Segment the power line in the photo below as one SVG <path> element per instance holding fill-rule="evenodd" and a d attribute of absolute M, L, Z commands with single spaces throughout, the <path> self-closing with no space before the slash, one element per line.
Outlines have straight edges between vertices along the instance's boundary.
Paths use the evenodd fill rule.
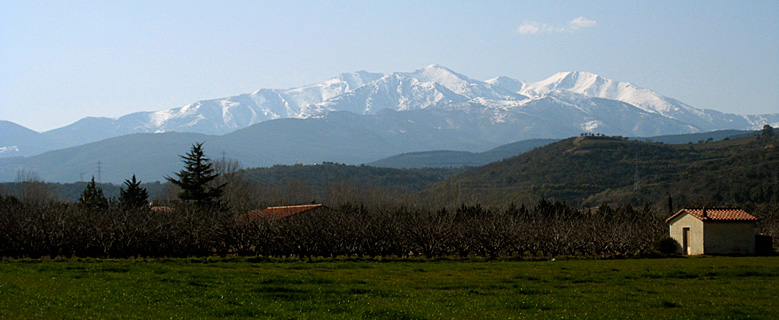
<path fill-rule="evenodd" d="M 100 183 L 102 183 L 102 170 L 101 161 L 98 161 L 97 164 L 97 181 Z"/>
<path fill-rule="evenodd" d="M 639 179 L 640 181 L 639 168 L 639 159 L 640 161 L 638 149 L 636 152 L 635 162 L 634 177 L 633 193 L 638 193 L 640 190 L 640 186 Z"/>

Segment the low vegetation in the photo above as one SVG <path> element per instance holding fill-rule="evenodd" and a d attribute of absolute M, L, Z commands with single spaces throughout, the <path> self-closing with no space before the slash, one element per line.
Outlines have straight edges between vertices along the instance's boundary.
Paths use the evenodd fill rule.
<path fill-rule="evenodd" d="M 386 257 L 424 256 L 429 257 L 459 256 L 508 257 L 577 255 L 592 256 L 641 256 L 657 252 L 656 242 L 667 232 L 662 217 L 647 207 L 639 210 L 629 207 L 601 207 L 596 210 L 579 210 L 559 202 L 540 201 L 532 208 L 511 206 L 503 210 L 490 210 L 477 206 L 464 206 L 454 209 L 431 210 L 405 207 L 390 209 L 348 205 L 319 209 L 283 219 L 270 220 L 246 218 L 245 212 L 184 204 L 165 210 L 119 207 L 104 208 L 58 203 L 39 205 L 20 202 L 12 198 L 0 198 L 0 256 L 13 257 L 138 257 L 179 257 L 221 255 L 238 255 L 284 257 L 351 257 L 355 256 Z"/>
<path fill-rule="evenodd" d="M 385 263 L 381 260 L 277 260 L 252 258 L 218 258 L 101 260 L 6 260 L 0 263 L 0 319 L 164 318 L 179 319 L 212 318 L 350 319 L 359 318 L 394 319 L 497 319 L 542 318 L 774 318 L 779 312 L 774 293 L 779 289 L 779 257 L 698 257 L 694 258 L 610 260 L 480 261 L 410 260 Z"/>

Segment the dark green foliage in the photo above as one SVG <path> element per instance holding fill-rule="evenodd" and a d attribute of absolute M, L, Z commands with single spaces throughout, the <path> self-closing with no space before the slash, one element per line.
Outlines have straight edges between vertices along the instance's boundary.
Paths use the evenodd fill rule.
<path fill-rule="evenodd" d="M 281 185 L 292 179 L 298 179 L 304 182 L 308 187 L 316 189 L 324 189 L 330 184 L 335 183 L 350 182 L 360 185 L 395 188 L 410 192 L 419 191 L 433 183 L 442 181 L 464 171 L 465 169 L 453 168 L 396 169 L 375 167 L 363 165 L 356 166 L 329 162 L 324 162 L 317 165 L 278 165 L 267 168 L 254 168 L 245 170 L 245 178 L 264 184 L 273 185 Z"/>
<path fill-rule="evenodd" d="M 429 151 L 405 153 L 369 163 L 368 165 L 379 167 L 402 168 L 463 167 L 481 166 L 493 162 L 512 157 L 553 142 L 558 141 L 558 139 L 529 139 L 500 146 L 490 150 L 478 153 L 463 151 Z"/>
<path fill-rule="evenodd" d="M 81 194 L 89 182 L 82 181 L 70 183 L 60 183 L 42 182 L 50 191 L 53 198 L 60 201 L 73 202 L 78 202 Z M 120 198 L 120 193 L 121 185 L 116 185 L 105 183 L 96 184 L 101 188 L 105 197 L 109 199 L 114 198 Z M 150 199 L 156 195 L 161 193 L 169 183 L 153 182 L 144 182 L 140 185 L 147 190 Z M 20 182 L 7 182 L 5 183 L 0 183 L 0 193 L 4 192 L 9 195 L 19 197 L 19 192 L 15 191 L 22 187 Z"/>
<path fill-rule="evenodd" d="M 148 205 L 148 193 L 146 189 L 141 186 L 141 181 L 137 181 L 134 174 L 131 179 L 125 180 L 124 185 L 125 183 L 126 188 L 121 188 L 120 190 L 119 205 L 124 208 L 134 209 L 144 207 Z"/>
<path fill-rule="evenodd" d="M 181 188 L 179 195 L 180 199 L 186 202 L 191 202 L 200 206 L 205 206 L 218 205 L 225 185 L 214 186 L 212 182 L 218 176 L 213 168 L 213 164 L 209 158 L 205 156 L 203 148 L 203 142 L 192 145 L 191 150 L 185 155 L 180 157 L 186 166 L 180 172 L 176 173 L 177 179 L 170 177 L 166 177 L 167 180 Z"/>
<path fill-rule="evenodd" d="M 769 138 L 774 136 L 774 128 L 771 126 L 767 124 L 763 127 L 762 131 L 762 135 L 763 137 L 767 137 Z"/>
<path fill-rule="evenodd" d="M 96 185 L 95 179 L 93 176 L 91 180 L 83 191 L 79 199 L 79 204 L 86 207 L 91 208 L 100 208 L 100 209 L 108 207 L 108 202 L 107 198 L 103 194 L 102 189 Z"/>
<path fill-rule="evenodd" d="M 567 139 L 529 152 L 517 157 L 470 170 L 425 191 L 425 199 L 440 199 L 449 205 L 465 202 L 492 206 L 531 202 L 541 198 L 550 198 L 588 207 L 604 203 L 630 203 L 636 205 L 650 203 L 658 208 L 668 208 L 667 198 L 671 196 L 674 209 L 692 205 L 725 205 L 742 207 L 748 211 L 763 203 L 779 203 L 779 150 L 779 138 L 757 140 L 753 136 L 691 145 L 673 145 L 632 141 L 609 137 L 592 136 Z"/>
<path fill-rule="evenodd" d="M 669 135 L 649 137 L 641 139 L 650 142 L 656 142 L 668 144 L 685 144 L 702 140 L 707 140 L 711 139 L 714 141 L 727 140 L 735 138 L 740 138 L 754 135 L 755 131 L 739 130 L 720 130 L 716 131 L 706 132 L 687 134 Z"/>
<path fill-rule="evenodd" d="M 658 240 L 656 244 L 658 252 L 665 254 L 672 254 L 677 252 L 677 248 L 680 247 L 680 246 L 677 241 L 673 239 L 668 236 L 666 236 L 659 240 Z"/>

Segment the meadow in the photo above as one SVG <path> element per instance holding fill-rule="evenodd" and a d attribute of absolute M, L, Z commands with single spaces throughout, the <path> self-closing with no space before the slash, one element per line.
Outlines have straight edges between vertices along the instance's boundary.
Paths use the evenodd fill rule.
<path fill-rule="evenodd" d="M 538 260 L 534 261 L 435 259 L 369 260 L 332 259 L 285 260 L 244 257 L 180 259 L 121 259 L 3 260 L 0 264 L 0 319 L 107 319 L 161 318 L 184 319 L 209 318 L 349 319 L 356 318 L 389 319 L 496 319 L 541 318 L 775 318 L 779 315 L 779 257 L 704 257 L 602 260 Z"/>

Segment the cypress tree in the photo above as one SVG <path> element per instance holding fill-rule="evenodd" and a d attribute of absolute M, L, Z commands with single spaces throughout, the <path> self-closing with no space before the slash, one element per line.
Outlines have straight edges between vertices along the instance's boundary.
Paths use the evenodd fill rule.
<path fill-rule="evenodd" d="M 137 181 L 135 175 L 133 175 L 131 180 L 127 179 L 124 183 L 127 189 L 121 187 L 120 192 L 119 203 L 121 207 L 133 209 L 141 208 L 148 205 L 148 194 L 147 190 L 140 185 L 142 181 Z"/>
<path fill-rule="evenodd" d="M 93 176 L 90 182 L 89 182 L 79 198 L 79 203 L 84 206 L 91 208 L 104 208 L 108 207 L 108 199 L 104 196 L 101 188 L 97 187 L 94 176 Z"/>
<path fill-rule="evenodd" d="M 205 156 L 201 142 L 194 144 L 189 152 L 181 157 L 185 165 L 181 171 L 175 174 L 179 178 L 177 179 L 168 176 L 164 177 L 170 182 L 180 187 L 183 190 L 179 193 L 179 197 L 182 201 L 194 203 L 200 206 L 220 205 L 219 199 L 224 191 L 225 184 L 213 186 L 213 181 L 218 176 L 213 168 L 213 164 L 209 158 Z"/>

